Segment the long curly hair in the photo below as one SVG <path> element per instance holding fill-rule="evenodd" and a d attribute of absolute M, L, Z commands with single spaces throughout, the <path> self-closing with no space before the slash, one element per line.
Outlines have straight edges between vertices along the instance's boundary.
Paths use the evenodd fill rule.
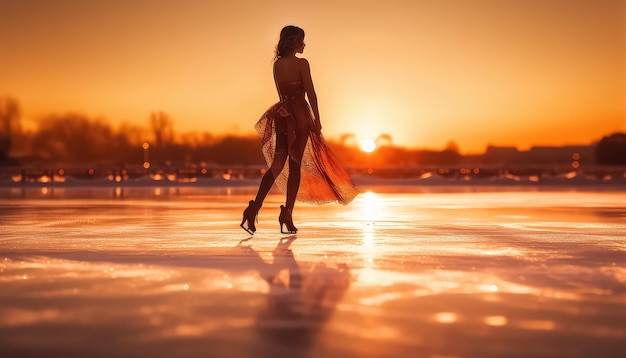
<path fill-rule="evenodd" d="M 275 60 L 276 60 L 300 47 L 304 39 L 305 34 L 303 29 L 296 26 L 288 25 L 283 28 L 280 33 L 280 38 L 275 50 Z"/>

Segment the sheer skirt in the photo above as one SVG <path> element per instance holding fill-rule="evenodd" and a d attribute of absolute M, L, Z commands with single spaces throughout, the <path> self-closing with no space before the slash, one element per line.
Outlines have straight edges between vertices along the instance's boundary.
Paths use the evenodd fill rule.
<path fill-rule="evenodd" d="M 261 136 L 262 150 L 268 166 L 275 178 L 275 183 L 281 192 L 286 193 L 289 165 L 288 157 L 297 162 L 304 144 L 304 152 L 300 161 L 301 171 L 300 185 L 296 199 L 299 201 L 317 204 L 331 203 L 335 202 L 345 205 L 352 201 L 358 194 L 358 190 L 344 168 L 329 148 L 323 136 L 312 131 L 313 119 L 310 108 L 304 98 L 283 99 L 268 109 L 254 127 Z"/>

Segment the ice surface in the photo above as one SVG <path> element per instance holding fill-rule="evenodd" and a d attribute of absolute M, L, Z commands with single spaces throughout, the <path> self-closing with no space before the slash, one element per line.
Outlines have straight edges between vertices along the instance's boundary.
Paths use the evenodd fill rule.
<path fill-rule="evenodd" d="M 365 190 L 350 206 L 297 205 L 294 214 L 298 236 L 281 236 L 277 219 L 283 196 L 271 194 L 261 211 L 254 239 L 239 227 L 241 212 L 254 194 L 254 187 L 8 188 L 0 189 L 0 356 L 118 357 L 123 356 L 175 357 L 622 357 L 626 348 L 626 193 L 620 190 L 504 188 L 425 188 L 405 186 Z"/>

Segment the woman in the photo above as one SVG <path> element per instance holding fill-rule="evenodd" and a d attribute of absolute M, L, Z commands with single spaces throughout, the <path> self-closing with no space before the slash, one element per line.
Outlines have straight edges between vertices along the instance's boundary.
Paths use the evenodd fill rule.
<path fill-rule="evenodd" d="M 358 191 L 345 170 L 328 147 L 321 133 L 321 125 L 316 95 L 311 77 L 309 63 L 306 59 L 295 56 L 303 53 L 305 47 L 303 30 L 295 26 L 287 26 L 282 29 L 276 50 L 273 71 L 276 87 L 281 100 L 265 112 L 255 127 L 261 136 L 263 152 L 269 167 L 262 179 L 256 197 L 243 212 L 241 227 L 252 235 L 256 231 L 255 220 L 266 196 L 274 183 L 286 196 L 286 204 L 280 206 L 279 222 L 282 233 L 296 234 L 297 229 L 293 223 L 292 214 L 296 198 L 302 201 L 320 204 L 330 202 L 348 203 L 357 195 Z"/>

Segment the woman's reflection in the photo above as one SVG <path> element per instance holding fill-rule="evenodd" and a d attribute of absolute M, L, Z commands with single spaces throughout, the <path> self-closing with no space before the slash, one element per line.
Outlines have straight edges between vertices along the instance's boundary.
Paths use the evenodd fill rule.
<path fill-rule="evenodd" d="M 296 236 L 290 236 L 279 241 L 273 252 L 273 263 L 267 263 L 259 271 L 261 275 L 269 284 L 269 290 L 266 301 L 259 313 L 257 319 L 257 327 L 262 339 L 269 339 L 274 348 L 293 349 L 300 351 L 311 346 L 317 334 L 332 314 L 336 306 L 351 284 L 351 275 L 346 264 L 332 265 L 323 262 L 315 263 L 298 263 L 295 258 L 290 246 L 296 239 Z M 240 244 L 244 249 L 254 251 L 250 248 Z"/>

